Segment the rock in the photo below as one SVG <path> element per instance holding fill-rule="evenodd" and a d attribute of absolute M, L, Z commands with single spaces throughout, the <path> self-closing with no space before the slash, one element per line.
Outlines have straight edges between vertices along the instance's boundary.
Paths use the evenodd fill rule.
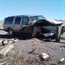
<path fill-rule="evenodd" d="M 61 47 L 65 48 L 65 45 L 61 46 Z"/>
<path fill-rule="evenodd" d="M 42 56 L 44 60 L 50 57 L 49 56 L 49 55 L 45 53 L 42 53 Z"/>
<path fill-rule="evenodd" d="M 35 53 L 36 48 L 34 48 L 30 50 L 32 51 L 28 52 L 30 53 L 28 54 Z"/>
<path fill-rule="evenodd" d="M 4 40 L 4 44 L 8 44 L 8 41 L 6 40 Z"/>
<path fill-rule="evenodd" d="M 13 43 L 17 42 L 18 40 L 19 39 L 15 39 L 14 41 L 13 39 Z"/>
<path fill-rule="evenodd" d="M 0 64 L 1 65 L 5 65 L 7 63 L 5 62 L 1 63 Z"/>
<path fill-rule="evenodd" d="M 5 45 L 4 42 L 4 40 L 2 38 L 0 41 L 0 45 Z"/>
<path fill-rule="evenodd" d="M 14 41 L 9 41 L 9 43 L 12 43 Z"/>
<path fill-rule="evenodd" d="M 10 39 L 12 41 L 15 39 Z"/>
<path fill-rule="evenodd" d="M 3 48 L 0 52 L 1 57 L 2 56 L 4 56 L 13 48 L 15 47 L 12 45 L 7 45 L 7 46 Z"/>
<path fill-rule="evenodd" d="M 0 43 L 2 43 L 3 39 L 2 40 L 1 38 Z"/>
<path fill-rule="evenodd" d="M 2 46 L 6 45 L 4 43 L 4 39 L 1 44 Z"/>
<path fill-rule="evenodd" d="M 4 45 L 8 44 L 8 41 L 6 40 L 1 39 L 0 41 L 0 45 Z"/>
<path fill-rule="evenodd" d="M 62 63 L 65 59 L 63 58 L 59 60 L 61 61 Z"/>
<path fill-rule="evenodd" d="M 4 40 L 0 40 L 0 45 L 2 45 L 2 41 Z"/>
<path fill-rule="evenodd" d="M 7 40 L 3 40 L 1 43 L 3 44 L 1 45 L 5 45 L 9 43 L 8 42 Z"/>

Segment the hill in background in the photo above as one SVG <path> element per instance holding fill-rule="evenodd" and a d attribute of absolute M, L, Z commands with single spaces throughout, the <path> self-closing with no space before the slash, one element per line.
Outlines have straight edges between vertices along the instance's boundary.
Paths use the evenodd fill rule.
<path fill-rule="evenodd" d="M 59 21 L 63 22 L 64 26 L 65 24 L 65 20 L 56 20 Z"/>

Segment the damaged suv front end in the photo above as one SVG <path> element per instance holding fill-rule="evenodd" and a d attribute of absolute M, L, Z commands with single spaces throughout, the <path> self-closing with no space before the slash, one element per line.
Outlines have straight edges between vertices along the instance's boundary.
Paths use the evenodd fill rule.
<path fill-rule="evenodd" d="M 50 37 L 55 35 L 56 33 L 56 27 L 58 26 L 62 26 L 63 24 L 64 23 L 53 20 L 49 20 L 42 16 L 43 15 L 40 15 L 36 16 L 31 16 L 30 19 L 32 20 L 33 24 L 33 26 L 38 27 L 39 27 L 41 31 L 39 31 L 39 34 L 43 35 L 45 37 Z"/>

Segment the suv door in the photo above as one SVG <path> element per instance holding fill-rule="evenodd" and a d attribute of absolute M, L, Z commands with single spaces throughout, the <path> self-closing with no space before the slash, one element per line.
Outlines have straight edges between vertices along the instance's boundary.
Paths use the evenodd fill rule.
<path fill-rule="evenodd" d="M 15 32 L 19 32 L 21 28 L 21 24 L 20 26 L 21 22 L 21 17 L 15 17 L 14 24 L 13 25 L 13 29 Z"/>
<path fill-rule="evenodd" d="M 13 25 L 14 17 L 9 17 L 5 18 L 3 26 L 4 28 L 4 30 L 8 31 L 8 28 L 12 29 Z"/>
<path fill-rule="evenodd" d="M 26 33 L 32 32 L 32 27 L 31 22 L 28 16 L 23 16 L 22 19 L 22 24 L 21 22 L 22 28 L 21 33 L 22 31 Z"/>

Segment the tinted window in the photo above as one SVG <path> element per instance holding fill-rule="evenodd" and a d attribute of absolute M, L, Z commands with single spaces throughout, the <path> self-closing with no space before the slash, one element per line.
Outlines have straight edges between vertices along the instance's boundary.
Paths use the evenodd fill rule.
<path fill-rule="evenodd" d="M 39 20 L 45 19 L 43 20 L 47 19 L 41 15 L 38 16 L 31 16 L 30 18 L 33 22 L 34 23 Z"/>
<path fill-rule="evenodd" d="M 29 24 L 30 21 L 28 17 L 23 17 L 22 22 L 23 25 L 25 25 Z"/>
<path fill-rule="evenodd" d="M 7 19 L 6 17 L 4 24 L 12 24 L 14 17 L 8 17 Z"/>
<path fill-rule="evenodd" d="M 20 24 L 21 18 L 22 17 L 16 17 L 15 22 L 15 24 Z"/>

